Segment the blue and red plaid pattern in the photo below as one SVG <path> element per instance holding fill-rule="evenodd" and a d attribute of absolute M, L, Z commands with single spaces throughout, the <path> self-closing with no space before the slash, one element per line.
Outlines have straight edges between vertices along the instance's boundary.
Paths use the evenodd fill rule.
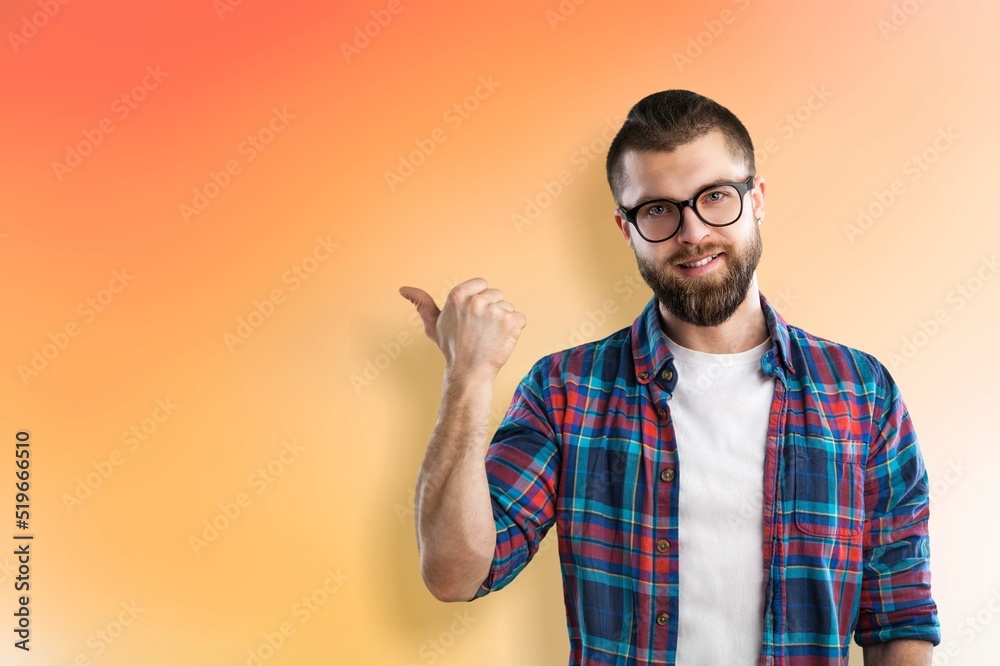
<path fill-rule="evenodd" d="M 551 354 L 538 360 L 523 378 L 487 452 L 486 465 L 498 538 L 490 572 L 473 599 L 507 586 L 535 554 L 548 529 L 556 525 L 570 643 L 570 664 L 675 664 L 678 605 L 678 491 L 685 472 L 678 464 L 669 399 L 680 378 L 660 325 L 655 296 L 632 325 L 605 338 Z M 767 435 L 763 497 L 764 615 L 760 665 L 809 666 L 846 663 L 851 633 L 861 646 L 905 637 L 940 643 L 937 607 L 930 594 L 927 475 L 907 409 L 889 372 L 874 356 L 789 326 L 761 293 L 760 300 L 774 346 L 761 359 L 762 370 L 776 379 Z"/>

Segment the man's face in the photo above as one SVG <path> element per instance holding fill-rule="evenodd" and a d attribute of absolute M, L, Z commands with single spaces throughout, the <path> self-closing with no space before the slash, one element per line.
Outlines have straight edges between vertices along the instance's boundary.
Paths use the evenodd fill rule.
<path fill-rule="evenodd" d="M 640 273 L 664 307 L 680 320 L 699 326 L 716 326 L 728 320 L 746 297 L 762 252 L 761 238 L 756 220 L 764 215 L 764 180 L 758 177 L 754 182 L 754 188 L 745 196 L 742 215 L 734 224 L 724 227 L 714 227 L 703 222 L 689 206 L 683 210 L 681 229 L 671 238 L 659 243 L 646 242 L 616 208 L 615 221 L 635 253 Z M 664 198 L 682 201 L 690 198 L 707 185 L 721 181 L 744 182 L 749 175 L 745 165 L 731 154 L 721 133 L 712 131 L 670 152 L 627 152 L 623 161 L 628 184 L 621 194 L 623 208 L 629 208 L 653 199 Z M 719 255 L 701 267 L 681 266 L 713 255 Z"/>

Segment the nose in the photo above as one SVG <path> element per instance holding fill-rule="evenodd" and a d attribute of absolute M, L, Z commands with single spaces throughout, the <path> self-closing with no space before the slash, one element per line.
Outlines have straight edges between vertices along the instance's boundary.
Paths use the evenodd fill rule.
<path fill-rule="evenodd" d="M 679 243 L 695 245 L 703 241 L 703 239 L 711 233 L 711 226 L 703 222 L 696 214 L 692 206 L 687 206 L 682 210 L 681 217 L 680 227 L 675 238 Z"/>

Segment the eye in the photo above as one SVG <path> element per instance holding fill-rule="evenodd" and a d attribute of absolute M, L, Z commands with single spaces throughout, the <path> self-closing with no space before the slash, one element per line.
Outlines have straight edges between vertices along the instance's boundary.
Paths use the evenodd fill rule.
<path fill-rule="evenodd" d="M 644 219 L 661 218 L 671 218 L 676 217 L 677 212 L 675 206 L 668 202 L 658 202 L 654 201 L 647 204 L 639 211 L 639 217 Z"/>
<path fill-rule="evenodd" d="M 724 202 L 730 195 L 728 188 L 716 188 L 718 189 L 713 189 L 705 193 L 701 198 L 701 202 L 705 204 L 718 204 Z"/>

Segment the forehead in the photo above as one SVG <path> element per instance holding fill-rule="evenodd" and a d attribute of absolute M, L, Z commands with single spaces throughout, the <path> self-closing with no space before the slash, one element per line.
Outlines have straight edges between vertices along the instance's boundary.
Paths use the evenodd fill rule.
<path fill-rule="evenodd" d="M 627 151 L 623 157 L 623 165 L 626 178 L 626 185 L 622 192 L 622 204 L 628 206 L 647 199 L 660 198 L 684 200 L 692 196 L 705 185 L 724 180 L 733 181 L 746 180 L 746 166 L 731 153 L 721 132 L 712 131 L 671 151 Z"/>

